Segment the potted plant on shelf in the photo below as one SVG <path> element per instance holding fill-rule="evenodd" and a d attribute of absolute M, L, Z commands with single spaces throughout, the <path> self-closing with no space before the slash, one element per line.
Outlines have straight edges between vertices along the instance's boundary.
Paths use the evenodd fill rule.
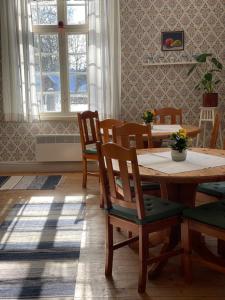
<path fill-rule="evenodd" d="M 142 120 L 143 119 L 145 124 L 150 124 L 151 126 L 152 127 L 153 127 L 153 123 L 155 115 L 155 111 L 153 110 L 148 110 L 144 112 L 142 116 Z"/>
<path fill-rule="evenodd" d="M 219 84 L 221 80 L 217 78 L 217 74 L 221 72 L 223 68 L 222 64 L 211 54 L 209 53 L 203 53 L 195 57 L 196 63 L 190 69 L 188 73 L 189 76 L 195 69 L 200 78 L 200 82 L 195 86 L 195 89 L 204 91 L 203 98 L 203 106 L 210 107 L 216 107 L 218 104 L 218 93 L 215 92 L 216 85 Z"/>
<path fill-rule="evenodd" d="M 172 160 L 177 161 L 183 161 L 186 159 L 187 153 L 187 149 L 189 140 L 186 134 L 186 130 L 184 129 L 180 129 L 178 132 L 172 133 L 170 143 L 171 150 L 171 154 Z"/>

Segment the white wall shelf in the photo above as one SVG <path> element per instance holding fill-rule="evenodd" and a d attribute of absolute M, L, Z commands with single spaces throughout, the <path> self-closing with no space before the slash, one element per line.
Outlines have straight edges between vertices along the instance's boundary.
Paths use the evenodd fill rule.
<path fill-rule="evenodd" d="M 176 61 L 178 62 L 174 61 L 176 62 L 161 62 L 147 63 L 143 63 L 143 66 L 156 66 L 171 65 L 192 65 L 196 64 L 196 61 Z"/>

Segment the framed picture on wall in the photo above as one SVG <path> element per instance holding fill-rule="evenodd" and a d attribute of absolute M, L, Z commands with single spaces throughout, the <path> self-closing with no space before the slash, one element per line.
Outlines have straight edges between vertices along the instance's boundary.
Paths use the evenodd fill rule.
<path fill-rule="evenodd" d="M 166 32 L 161 32 L 161 47 L 162 51 L 177 51 L 184 50 L 184 31 L 168 31 Z"/>

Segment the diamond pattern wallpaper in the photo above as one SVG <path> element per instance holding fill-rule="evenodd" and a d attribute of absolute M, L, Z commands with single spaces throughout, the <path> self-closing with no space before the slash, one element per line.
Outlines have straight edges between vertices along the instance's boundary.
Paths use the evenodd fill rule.
<path fill-rule="evenodd" d="M 189 77 L 187 75 L 190 65 L 145 66 L 149 57 L 153 57 L 155 61 L 163 62 L 180 61 L 187 61 L 193 55 L 205 52 L 211 52 L 224 63 L 225 59 L 225 0 L 121 0 L 121 34 L 122 56 L 121 62 L 122 66 L 122 116 L 124 120 L 140 121 L 142 112 L 146 109 L 173 106 L 183 108 L 183 123 L 198 124 L 199 118 L 199 108 L 201 104 L 201 93 L 193 89 L 198 78 L 196 73 Z M 30 124 L 26 123 L 2 122 L 1 67 L 0 69 L 0 161 L 35 161 L 35 135 L 40 133 L 74 133 L 78 132 L 77 124 L 73 121 L 43 121 Z M 184 51 L 161 51 L 161 31 L 179 31 L 184 30 Z M 225 85 L 221 84 L 219 88 L 219 110 L 224 113 L 225 103 Z M 224 81 L 224 72 L 221 77 Z"/>
<path fill-rule="evenodd" d="M 194 55 L 205 52 L 212 53 L 222 61 L 224 62 L 225 54 L 225 1 L 215 0 L 193 0 L 189 1 L 183 0 L 138 0 L 122 0 L 121 5 L 122 57 L 122 110 L 124 119 L 140 121 L 142 112 L 146 109 L 151 108 L 157 108 L 171 106 L 183 109 L 184 123 L 198 124 L 199 116 L 199 108 L 201 105 L 202 93 L 194 90 L 198 77 L 194 73 L 189 78 L 187 75 L 190 65 L 143 66 L 148 61 L 148 57 L 152 57 L 156 62 L 187 61 Z M 166 31 L 179 31 L 184 30 L 184 51 L 161 51 L 161 32 Z M 220 108 L 224 111 L 225 89 L 225 85 L 221 84 L 219 89 L 220 95 Z"/>

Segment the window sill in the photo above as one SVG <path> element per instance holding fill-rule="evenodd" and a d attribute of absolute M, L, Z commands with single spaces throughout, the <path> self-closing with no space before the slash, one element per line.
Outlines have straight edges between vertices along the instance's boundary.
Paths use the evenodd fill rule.
<path fill-rule="evenodd" d="M 79 112 L 73 112 L 75 113 L 65 114 L 67 115 L 63 114 L 59 113 L 60 114 L 54 113 L 48 113 L 50 114 L 44 113 L 40 114 L 40 120 L 47 121 L 65 121 L 76 120 L 77 118 L 77 113 Z"/>

